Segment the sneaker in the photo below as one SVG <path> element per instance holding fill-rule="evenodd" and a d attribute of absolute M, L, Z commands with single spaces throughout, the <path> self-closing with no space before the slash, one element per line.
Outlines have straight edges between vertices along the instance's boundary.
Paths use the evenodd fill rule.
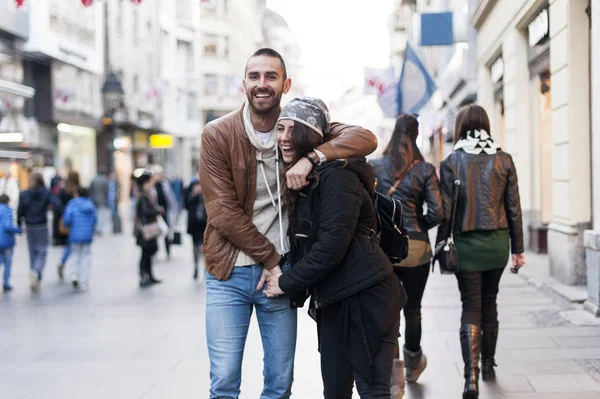
<path fill-rule="evenodd" d="M 64 279 L 64 263 L 63 265 L 62 263 L 58 265 L 58 276 L 60 281 L 63 281 Z"/>
<path fill-rule="evenodd" d="M 78 280 L 74 279 L 73 281 L 72 279 L 72 284 L 74 289 L 78 289 L 80 286 Z"/>
<path fill-rule="evenodd" d="M 13 287 L 9 285 L 4 285 L 3 287 L 3 291 L 6 293 L 12 291 L 13 289 Z"/>
<path fill-rule="evenodd" d="M 34 270 L 30 270 L 30 287 L 32 292 L 35 293 L 39 293 L 40 289 L 41 289 L 40 280 L 40 276 L 38 272 Z"/>

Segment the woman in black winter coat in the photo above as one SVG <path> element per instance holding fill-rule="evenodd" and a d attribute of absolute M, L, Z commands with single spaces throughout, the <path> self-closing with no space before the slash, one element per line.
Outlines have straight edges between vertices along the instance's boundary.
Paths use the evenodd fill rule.
<path fill-rule="evenodd" d="M 152 258 L 158 250 L 157 237 L 146 240 L 143 236 L 141 230 L 143 226 L 155 223 L 162 212 L 152 192 L 154 184 L 153 172 L 148 170 L 143 169 L 134 171 L 134 175 L 138 189 L 138 195 L 136 209 L 136 215 L 135 232 L 137 245 L 141 247 L 142 251 L 139 268 L 140 272 L 140 287 L 146 287 L 155 284 L 162 282 L 154 278 L 152 267 Z"/>
<path fill-rule="evenodd" d="M 440 176 L 446 220 L 440 227 L 437 241 L 447 240 L 453 233 L 458 255 L 458 272 L 456 276 L 461 295 L 462 309 L 460 339 L 464 363 L 465 383 L 463 398 L 468 399 L 478 398 L 479 359 L 481 355 L 483 381 L 495 379 L 495 355 L 499 326 L 496 300 L 501 277 L 512 253 L 512 263 L 517 269 L 525 264 L 521 208 L 516 168 L 510 155 L 503 151 L 491 135 L 488 116 L 482 107 L 472 104 L 461 109 L 456 116 L 455 143 L 453 151 L 441 163 Z M 453 232 L 451 226 L 452 208 L 456 205 L 456 215 Z M 455 190 L 458 190 L 458 201 L 453 203 Z"/>
<path fill-rule="evenodd" d="M 419 132 L 419 123 L 415 115 L 401 114 L 397 118 L 391 139 L 381 158 L 371 162 L 378 182 L 376 191 L 401 200 L 403 207 L 403 222 L 410 238 L 409 255 L 404 261 L 394 266 L 394 271 L 406 290 L 408 298 L 404 311 L 406 325 L 404 334 L 405 344 L 403 348 L 407 382 L 416 382 L 427 365 L 427 360 L 421 348 L 421 303 L 428 278 L 432 251 L 428 235 L 428 231 L 442 222 L 444 217 L 439 183 L 435 168 L 432 164 L 425 162 L 416 142 Z M 401 364 L 398 360 L 394 366 L 395 382 L 404 380 L 396 373 L 402 373 Z M 425 203 L 428 213 L 424 214 Z"/>
<path fill-rule="evenodd" d="M 199 277 L 202 282 L 204 278 L 204 266 L 199 264 L 202 253 L 202 247 L 204 238 L 204 234 L 207 224 L 207 219 L 204 201 L 201 190 L 199 179 L 194 179 L 186 190 L 185 195 L 185 206 L 188 212 L 188 216 L 187 233 L 192 236 L 193 244 L 194 266 L 194 272 L 193 277 L 195 280 Z M 202 266 L 201 269 L 199 272 L 199 266 Z"/>
<path fill-rule="evenodd" d="M 354 380 L 361 397 L 376 398 L 389 398 L 392 364 L 399 326 L 400 312 L 406 297 L 399 281 L 393 274 L 391 263 L 377 244 L 370 239 L 369 233 L 376 228 L 376 214 L 370 193 L 374 183 L 372 168 L 362 158 L 345 161 L 333 161 L 315 167 L 309 179 L 311 184 L 299 192 L 286 191 L 284 194 L 290 215 L 291 269 L 281 275 L 268 277 L 267 297 L 286 294 L 292 298 L 292 306 L 302 306 L 307 293 L 311 294 L 310 313 L 317 322 L 322 374 L 325 398 L 351 398 Z M 319 145 L 329 126 L 329 114 L 322 100 L 310 98 L 293 99 L 282 111 L 277 126 L 278 145 L 285 165 L 291 165 Z"/>

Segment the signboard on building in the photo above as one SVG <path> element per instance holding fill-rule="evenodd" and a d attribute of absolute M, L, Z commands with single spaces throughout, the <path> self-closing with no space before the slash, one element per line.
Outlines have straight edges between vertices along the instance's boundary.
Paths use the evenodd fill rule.
<path fill-rule="evenodd" d="M 150 137 L 150 146 L 155 149 L 168 149 L 173 148 L 174 144 L 174 136 L 167 134 L 152 134 Z"/>
<path fill-rule="evenodd" d="M 533 47 L 548 38 L 549 34 L 549 15 L 547 7 L 541 11 L 527 27 L 528 32 L 528 36 L 529 46 Z"/>
<path fill-rule="evenodd" d="M 0 31 L 4 31 L 23 39 L 27 39 L 29 35 L 29 1 L 16 2 L 15 0 L 0 0 Z"/>

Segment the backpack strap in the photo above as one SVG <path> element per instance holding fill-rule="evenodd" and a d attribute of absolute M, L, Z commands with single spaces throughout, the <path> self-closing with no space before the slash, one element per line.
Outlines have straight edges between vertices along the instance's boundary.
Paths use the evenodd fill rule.
<path fill-rule="evenodd" d="M 387 196 L 391 196 L 396 190 L 400 184 L 403 180 L 414 167 L 416 165 L 422 161 L 418 160 L 414 160 L 414 161 L 404 173 L 398 178 L 394 184 L 389 190 L 387 193 Z"/>

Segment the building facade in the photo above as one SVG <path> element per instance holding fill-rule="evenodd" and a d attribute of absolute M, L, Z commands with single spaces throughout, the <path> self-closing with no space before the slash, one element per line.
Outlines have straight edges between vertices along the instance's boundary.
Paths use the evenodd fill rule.
<path fill-rule="evenodd" d="M 592 213 L 590 131 L 590 0 L 528 0 L 502 1 L 480 0 L 472 13 L 471 22 L 477 28 L 478 102 L 490 112 L 493 132 L 497 132 L 503 146 L 513 157 L 518 170 L 525 229 L 529 248 L 539 252 L 548 252 L 550 275 L 567 284 L 586 284 L 587 271 L 583 241 L 584 231 L 591 227 Z"/>

